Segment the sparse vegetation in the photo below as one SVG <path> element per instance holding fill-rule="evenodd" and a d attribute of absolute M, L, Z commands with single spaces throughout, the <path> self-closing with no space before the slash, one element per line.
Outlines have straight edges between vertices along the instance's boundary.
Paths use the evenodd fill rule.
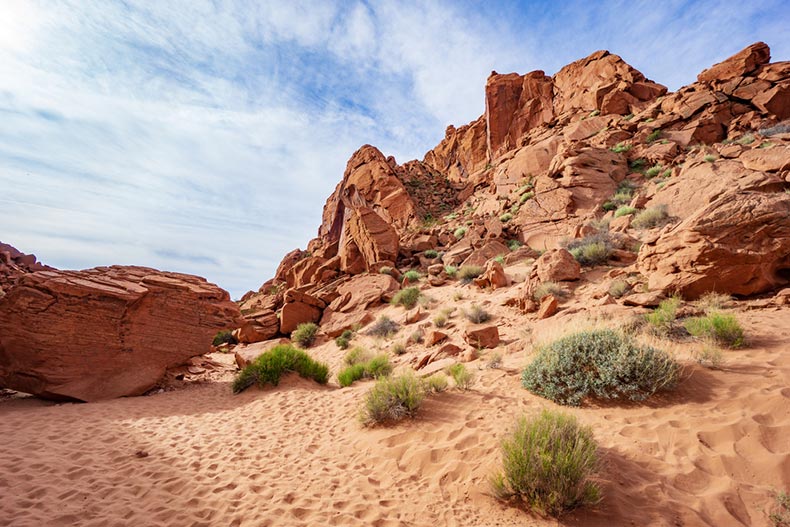
<path fill-rule="evenodd" d="M 520 196 L 519 201 L 520 204 L 523 204 L 530 199 L 534 198 L 535 194 L 533 191 L 528 191 L 530 192 L 526 192 Z"/>
<path fill-rule="evenodd" d="M 482 323 L 488 321 L 491 317 L 489 313 L 485 309 L 480 306 L 476 304 L 472 304 L 472 306 L 464 313 L 466 317 L 469 321 L 477 324 Z"/>
<path fill-rule="evenodd" d="M 500 264 L 503 265 L 505 264 L 505 256 L 500 254 L 495 257 L 494 260 L 495 261 Z"/>
<path fill-rule="evenodd" d="M 648 178 L 652 178 L 658 176 L 661 172 L 663 168 L 661 164 L 656 164 L 651 167 L 645 171 L 645 176 Z"/>
<path fill-rule="evenodd" d="M 356 347 L 344 355 L 344 363 L 349 366 L 366 362 L 370 359 L 370 355 L 368 351 L 361 347 Z"/>
<path fill-rule="evenodd" d="M 473 381 L 473 376 L 463 363 L 456 363 L 448 368 L 449 373 L 453 379 L 456 387 L 464 391 L 468 390 L 470 388 Z"/>
<path fill-rule="evenodd" d="M 453 234 L 455 238 L 461 240 L 459 239 L 463 238 L 467 231 L 467 227 L 458 227 L 453 233 Z"/>
<path fill-rule="evenodd" d="M 698 338 L 710 340 L 720 345 L 731 348 L 739 348 L 743 346 L 745 342 L 743 329 L 734 314 L 712 311 L 701 317 L 692 317 L 685 320 L 684 325 L 687 331 L 692 335 Z"/>
<path fill-rule="evenodd" d="M 633 184 L 628 180 L 623 180 L 618 186 L 616 192 L 609 201 L 605 202 L 602 206 L 603 210 L 607 211 L 616 209 L 631 202 L 633 196 L 634 188 Z"/>
<path fill-rule="evenodd" d="M 379 270 L 380 275 L 381 274 L 386 274 L 392 276 L 393 276 L 394 272 L 394 268 L 387 266 L 382 266 Z"/>
<path fill-rule="evenodd" d="M 352 330 L 346 329 L 348 330 L 344 330 L 340 336 L 336 337 L 335 342 L 339 349 L 347 349 L 354 334 Z"/>
<path fill-rule="evenodd" d="M 710 163 L 712 163 L 716 161 L 717 159 L 717 157 L 713 155 L 707 155 L 705 156 L 704 157 L 704 161 Z"/>
<path fill-rule="evenodd" d="M 391 349 L 393 354 L 397 356 L 404 355 L 407 351 L 406 345 L 402 343 L 397 343 L 393 345 Z"/>
<path fill-rule="evenodd" d="M 502 214 L 499 219 L 504 223 L 509 221 L 513 218 L 513 214 L 509 212 L 505 212 L 507 213 Z"/>
<path fill-rule="evenodd" d="M 321 384 L 325 384 L 329 376 L 329 369 L 326 364 L 313 360 L 307 353 L 288 344 L 277 346 L 261 355 L 241 371 L 234 381 L 232 387 L 234 393 L 238 393 L 255 384 L 263 387 L 268 384 L 278 385 L 283 374 L 294 371 L 304 378 L 311 379 Z"/>
<path fill-rule="evenodd" d="M 595 266 L 607 262 L 612 252 L 612 248 L 609 236 L 604 233 L 570 241 L 566 247 L 573 257 L 581 264 L 587 266 Z"/>
<path fill-rule="evenodd" d="M 667 222 L 668 218 L 667 208 L 660 204 L 659 206 L 651 207 L 636 214 L 631 223 L 631 226 L 638 229 L 648 229 L 660 226 Z"/>
<path fill-rule="evenodd" d="M 709 292 L 702 295 L 695 303 L 698 307 L 706 312 L 720 310 L 731 300 L 731 296 L 726 294 L 713 292 Z"/>
<path fill-rule="evenodd" d="M 422 330 L 417 329 L 419 330 L 415 330 L 410 336 L 409 335 L 408 342 L 418 343 L 416 344 L 422 343 L 424 339 L 424 335 L 422 331 Z"/>
<path fill-rule="evenodd" d="M 711 368 L 719 368 L 722 364 L 724 362 L 723 355 L 720 349 L 714 346 L 706 345 L 694 355 L 696 359 L 703 366 Z"/>
<path fill-rule="evenodd" d="M 564 405 L 577 406 L 586 398 L 643 400 L 660 390 L 673 388 L 679 380 L 680 366 L 666 353 L 651 347 L 638 345 L 633 339 L 611 329 L 597 329 L 577 332 L 561 338 L 539 348 L 536 356 L 523 372 L 522 383 L 525 388 L 538 395 Z"/>
<path fill-rule="evenodd" d="M 439 314 L 433 318 L 433 323 L 437 328 L 441 328 L 446 326 L 448 321 L 447 316 L 441 313 Z"/>
<path fill-rule="evenodd" d="M 213 339 L 212 344 L 215 347 L 224 345 L 225 344 L 237 344 L 237 341 L 230 330 L 222 330 L 217 333 Z"/>
<path fill-rule="evenodd" d="M 658 129 L 650 133 L 646 138 L 646 144 L 650 144 L 654 142 L 660 138 L 661 136 L 662 130 Z"/>
<path fill-rule="evenodd" d="M 638 212 L 636 208 L 625 205 L 618 208 L 614 213 L 614 217 L 620 217 L 628 215 L 632 215 Z"/>
<path fill-rule="evenodd" d="M 385 423 L 394 422 L 407 418 L 413 418 L 419 409 L 426 395 L 424 384 L 410 372 L 401 376 L 389 377 L 381 377 L 366 395 L 360 415 L 360 419 L 365 426 L 372 426 Z"/>
<path fill-rule="evenodd" d="M 666 334 L 670 332 L 677 317 L 677 311 L 681 303 L 681 298 L 674 296 L 660 302 L 658 307 L 651 312 L 645 315 L 645 319 L 650 325 L 654 331 L 660 334 Z"/>
<path fill-rule="evenodd" d="M 458 270 L 457 267 L 450 265 L 445 265 L 444 268 L 444 272 L 451 278 L 455 278 Z"/>
<path fill-rule="evenodd" d="M 625 153 L 631 150 L 632 146 L 632 145 L 620 142 L 610 149 L 612 152 L 617 153 Z"/>
<path fill-rule="evenodd" d="M 299 324 L 297 327 L 291 334 L 291 341 L 294 342 L 303 348 L 309 348 L 315 341 L 317 333 L 319 328 L 317 324 L 311 322 Z"/>
<path fill-rule="evenodd" d="M 392 371 L 393 367 L 386 355 L 380 355 L 370 358 L 365 350 L 360 350 L 360 352 L 349 360 L 351 354 L 346 356 L 345 361 L 349 365 L 338 373 L 338 382 L 341 387 L 346 387 L 363 378 L 377 378 L 389 375 Z"/>
<path fill-rule="evenodd" d="M 408 287 L 410 288 L 403 289 L 397 292 L 392 299 L 391 303 L 394 305 L 400 305 L 408 309 L 414 308 L 421 296 L 420 288 L 414 287 Z"/>
<path fill-rule="evenodd" d="M 495 352 L 490 356 L 488 361 L 486 365 L 488 369 L 497 369 L 501 367 L 502 363 L 502 356 L 500 352 Z"/>
<path fill-rule="evenodd" d="M 457 273 L 457 277 L 464 283 L 468 283 L 483 274 L 484 270 L 482 267 L 478 266 L 468 265 L 460 268 Z"/>
<path fill-rule="evenodd" d="M 423 254 L 426 258 L 430 259 L 434 259 L 438 257 L 438 253 L 436 250 L 430 249 L 425 251 L 424 250 Z"/>
<path fill-rule="evenodd" d="M 748 133 L 741 137 L 735 142 L 741 145 L 747 145 L 752 144 L 755 140 L 754 134 Z M 790 129 L 790 127 L 787 128 Z"/>
<path fill-rule="evenodd" d="M 643 158 L 639 158 L 634 160 L 629 164 L 629 168 L 635 172 L 644 172 L 645 168 L 646 160 Z"/>
<path fill-rule="evenodd" d="M 513 431 L 502 440 L 502 469 L 491 476 L 492 493 L 500 500 L 515 501 L 544 514 L 556 517 L 579 506 L 595 504 L 600 500 L 600 490 L 592 479 L 599 466 L 597 447 L 591 428 L 579 425 L 575 417 L 567 414 L 544 410 L 537 417 L 529 418 L 523 417 L 518 420 Z"/>
<path fill-rule="evenodd" d="M 421 277 L 421 275 L 418 271 L 414 270 L 409 270 L 403 274 L 401 279 L 402 283 L 406 284 L 415 283 L 419 281 Z"/>
<path fill-rule="evenodd" d="M 395 334 L 399 329 L 399 325 L 388 317 L 386 316 L 381 316 L 378 320 L 371 325 L 367 332 L 368 335 L 379 337 L 388 337 Z"/>
<path fill-rule="evenodd" d="M 785 121 L 773 126 L 761 129 L 758 132 L 761 136 L 766 137 L 770 137 L 775 135 L 782 134 L 790 133 L 790 121 Z"/>
<path fill-rule="evenodd" d="M 608 293 L 614 298 L 619 298 L 623 296 L 629 289 L 628 283 L 624 280 L 614 280 L 611 284 L 609 288 Z"/>
<path fill-rule="evenodd" d="M 561 285 L 552 281 L 547 281 L 539 284 L 535 289 L 533 295 L 533 299 L 538 302 L 548 295 L 552 295 L 558 298 L 564 296 L 565 292 Z"/>
<path fill-rule="evenodd" d="M 512 239 L 507 242 L 507 245 L 510 251 L 515 251 L 519 249 L 522 245 L 521 242 L 515 239 Z"/>
<path fill-rule="evenodd" d="M 446 376 L 442 374 L 437 373 L 425 379 L 425 388 L 428 393 L 440 393 L 446 390 L 448 386 L 448 381 Z"/>
<path fill-rule="evenodd" d="M 769 519 L 771 522 L 773 527 L 790 527 L 790 493 L 782 491 L 774 494 L 775 504 L 770 513 L 769 514 Z"/>

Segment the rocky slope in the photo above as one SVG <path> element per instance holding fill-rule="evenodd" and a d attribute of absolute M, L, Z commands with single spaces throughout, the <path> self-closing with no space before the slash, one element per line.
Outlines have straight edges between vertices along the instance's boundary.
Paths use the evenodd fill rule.
<path fill-rule="evenodd" d="M 708 290 L 745 296 L 774 291 L 790 282 L 790 137 L 786 121 L 790 116 L 790 62 L 770 62 L 770 49 L 759 42 L 701 73 L 696 82 L 671 94 L 614 55 L 602 50 L 564 67 L 551 78 L 539 70 L 525 75 L 492 73 L 486 84 L 485 114 L 467 126 L 447 128 L 445 139 L 422 158 L 402 165 L 366 144 L 350 158 L 342 180 L 326 203 L 318 235 L 305 250 L 294 250 L 283 259 L 274 278 L 244 297 L 241 308 L 247 320 L 236 334 L 241 342 L 256 342 L 287 334 L 301 322 L 318 322 L 329 336 L 372 319 L 366 308 L 391 298 L 401 273 L 413 268 L 430 277 L 425 287 L 440 285 L 450 279 L 444 266 L 487 266 L 479 285 L 501 287 L 509 281 L 491 259 L 501 255 L 508 263 L 550 251 L 554 260 L 568 257 L 561 247 L 574 248 L 577 259 L 586 245 L 601 243 L 605 249 L 602 264 L 614 267 L 597 290 L 604 291 L 614 278 L 625 281 L 631 294 L 618 301 L 632 304 L 655 303 L 660 296 L 677 292 L 692 300 Z M 531 298 L 536 286 L 552 277 L 535 269 L 510 303 L 529 313 L 541 308 Z M 607 293 L 595 293 L 597 303 L 615 302 Z M 558 308 L 545 306 L 539 316 L 548 316 Z"/>

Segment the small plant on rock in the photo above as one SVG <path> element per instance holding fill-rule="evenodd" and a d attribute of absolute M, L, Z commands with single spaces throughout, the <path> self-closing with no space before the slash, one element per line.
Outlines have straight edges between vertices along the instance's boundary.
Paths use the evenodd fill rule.
<path fill-rule="evenodd" d="M 348 330 L 344 330 L 340 336 L 336 337 L 335 342 L 339 349 L 347 349 L 354 334 L 352 330 L 346 329 Z"/>
<path fill-rule="evenodd" d="M 297 327 L 291 334 L 291 340 L 303 348 L 309 348 L 315 341 L 317 333 L 319 328 L 317 324 L 311 322 L 299 324 Z"/>
<path fill-rule="evenodd" d="M 423 255 L 427 258 L 430 259 L 434 259 L 438 257 L 438 253 L 436 250 L 430 249 L 425 251 L 424 251 Z"/>
<path fill-rule="evenodd" d="M 571 254 L 581 265 L 590 266 L 600 265 L 607 262 L 613 250 L 609 236 L 604 233 L 570 241 L 567 245 L 566 248 Z"/>
<path fill-rule="evenodd" d="M 513 214 L 509 212 L 502 214 L 499 219 L 500 219 L 500 221 L 504 223 L 509 221 L 513 218 Z"/>
<path fill-rule="evenodd" d="M 628 215 L 632 215 L 636 213 L 637 209 L 633 207 L 625 205 L 618 208 L 615 212 L 614 216 L 615 218 L 624 216 Z"/>
<path fill-rule="evenodd" d="M 391 303 L 394 305 L 400 305 L 408 309 L 414 308 L 421 296 L 420 288 L 414 287 L 408 287 L 410 288 L 403 289 L 397 292 L 392 299 Z"/>
<path fill-rule="evenodd" d="M 463 238 L 467 231 L 467 227 L 458 227 L 453 233 L 453 234 L 455 238 L 461 240 L 459 239 Z"/>
<path fill-rule="evenodd" d="M 510 251 L 515 251 L 519 249 L 522 245 L 520 241 L 515 239 L 510 239 L 512 240 L 508 240 L 507 245 Z"/>
<path fill-rule="evenodd" d="M 458 270 L 457 267 L 449 265 L 445 265 L 444 268 L 444 272 L 451 278 L 455 278 Z"/>
<path fill-rule="evenodd" d="M 623 280 L 614 280 L 610 286 L 608 292 L 613 298 L 620 298 L 629 290 L 629 286 L 627 282 Z"/>
<path fill-rule="evenodd" d="M 637 229 L 648 229 L 660 226 L 667 222 L 668 218 L 666 206 L 660 205 L 658 206 L 649 208 L 642 211 L 635 216 L 631 223 L 631 226 Z"/>
<path fill-rule="evenodd" d="M 415 283 L 419 281 L 421 277 L 421 275 L 418 271 L 414 270 L 409 270 L 403 274 L 401 279 L 403 284 L 408 284 Z"/>
<path fill-rule="evenodd" d="M 710 163 L 714 163 L 717 159 L 717 157 L 713 155 L 708 155 L 704 156 L 704 161 Z"/>
<path fill-rule="evenodd" d="M 565 295 L 565 292 L 561 285 L 552 281 L 546 281 L 548 282 L 543 282 L 538 285 L 533 293 L 533 299 L 538 302 L 548 295 L 552 295 L 559 298 Z"/>
<path fill-rule="evenodd" d="M 482 267 L 478 266 L 469 265 L 461 267 L 456 276 L 464 283 L 468 283 L 483 274 L 484 270 Z"/>
<path fill-rule="evenodd" d="M 523 417 L 518 420 L 514 429 L 502 442 L 502 469 L 491 476 L 492 493 L 499 499 L 506 501 L 515 501 L 544 514 L 556 517 L 579 506 L 594 504 L 600 500 L 600 490 L 592 479 L 599 466 L 597 447 L 591 428 L 579 425 L 575 417 L 563 413 L 544 410 L 540 415 L 532 418 Z"/>
<path fill-rule="evenodd" d="M 620 142 L 610 149 L 612 152 L 617 153 L 625 153 L 631 150 L 632 146 L 632 145 Z"/>

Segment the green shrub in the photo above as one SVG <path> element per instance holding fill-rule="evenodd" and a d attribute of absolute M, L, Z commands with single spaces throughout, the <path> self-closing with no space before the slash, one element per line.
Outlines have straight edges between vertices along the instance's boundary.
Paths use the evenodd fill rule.
<path fill-rule="evenodd" d="M 628 290 L 629 286 L 627 282 L 623 280 L 614 280 L 610 286 L 608 292 L 613 298 L 619 298 L 623 296 Z"/>
<path fill-rule="evenodd" d="M 459 269 L 457 273 L 457 277 L 464 283 L 468 283 L 483 274 L 484 270 L 482 267 L 469 265 L 470 266 L 464 266 Z"/>
<path fill-rule="evenodd" d="M 606 211 L 606 212 L 614 210 L 618 207 L 617 204 L 616 204 L 611 201 L 605 201 L 602 206 L 602 210 Z"/>
<path fill-rule="evenodd" d="M 311 322 L 299 324 L 297 327 L 291 334 L 291 340 L 303 348 L 309 348 L 314 342 L 319 328 L 317 324 Z"/>
<path fill-rule="evenodd" d="M 629 168 L 634 171 L 637 172 L 643 172 L 645 169 L 646 160 L 643 158 L 639 158 L 634 160 L 629 164 Z"/>
<path fill-rule="evenodd" d="M 307 353 L 288 344 L 279 345 L 264 353 L 243 369 L 234 381 L 232 387 L 234 393 L 238 393 L 255 384 L 263 387 L 267 384 L 278 385 L 283 374 L 290 372 L 297 372 L 301 377 L 314 380 L 321 384 L 325 384 L 329 376 L 329 369 L 327 365 L 313 360 Z"/>
<path fill-rule="evenodd" d="M 610 241 L 608 234 L 604 233 L 586 237 L 585 238 L 572 240 L 567 244 L 566 248 L 579 263 L 586 266 L 595 266 L 607 262 L 612 252 Z"/>
<path fill-rule="evenodd" d="M 731 348 L 738 348 L 744 346 L 744 331 L 737 319 L 734 315 L 727 313 L 713 311 L 702 317 L 693 317 L 685 320 L 684 326 L 689 333 L 698 338 L 709 339 L 723 346 Z"/>
<path fill-rule="evenodd" d="M 512 239 L 507 242 L 507 245 L 510 251 L 515 251 L 519 249 L 522 245 L 521 242 L 515 239 Z"/>
<path fill-rule="evenodd" d="M 454 380 L 456 387 L 465 391 L 469 389 L 473 381 L 473 375 L 468 370 L 463 363 L 456 363 L 448 368 L 449 373 Z"/>
<path fill-rule="evenodd" d="M 597 447 L 591 428 L 579 425 L 574 416 L 543 410 L 539 416 L 531 418 L 522 417 L 518 420 L 514 429 L 502 442 L 502 470 L 493 474 L 491 481 L 493 493 L 499 499 L 517 501 L 529 508 L 554 517 L 580 506 L 595 504 L 600 500 L 600 490 L 592 479 L 599 466 Z"/>
<path fill-rule="evenodd" d="M 660 205 L 659 206 L 648 208 L 638 213 L 631 222 L 631 226 L 638 229 L 648 229 L 656 227 L 666 223 L 668 216 L 666 206 Z"/>
<path fill-rule="evenodd" d="M 455 278 L 458 270 L 455 266 L 447 265 L 445 265 L 444 270 L 447 275 L 451 278 Z"/>
<path fill-rule="evenodd" d="M 663 168 L 660 164 L 655 164 L 655 165 L 645 171 L 645 176 L 648 178 L 652 178 L 660 174 Z"/>
<path fill-rule="evenodd" d="M 620 142 L 610 149 L 612 152 L 617 153 L 624 153 L 630 151 L 632 147 L 632 145 Z"/>
<path fill-rule="evenodd" d="M 500 352 L 496 352 L 491 355 L 488 361 L 486 366 L 490 369 L 497 369 L 501 367 L 502 363 L 502 356 Z"/>
<path fill-rule="evenodd" d="M 421 278 L 421 274 L 415 270 L 409 270 L 402 275 L 401 279 L 402 283 L 406 284 L 418 282 Z"/>
<path fill-rule="evenodd" d="M 366 395 L 360 416 L 362 423 L 367 426 L 372 426 L 378 424 L 397 421 L 407 418 L 413 418 L 419 409 L 425 397 L 425 389 L 423 383 L 412 374 L 408 373 L 398 377 L 381 377 Z"/>
<path fill-rule="evenodd" d="M 513 217 L 513 214 L 509 212 L 502 214 L 499 219 L 502 223 L 510 221 Z"/>
<path fill-rule="evenodd" d="M 717 159 L 717 157 L 713 155 L 707 155 L 705 156 L 704 157 L 704 161 L 710 163 L 712 163 L 716 161 Z"/>
<path fill-rule="evenodd" d="M 237 344 L 237 340 L 232 334 L 232 330 L 222 330 L 217 333 L 213 339 L 212 344 L 214 346 L 220 346 L 224 344 Z"/>
<path fill-rule="evenodd" d="M 646 137 L 646 143 L 650 144 L 650 143 L 654 142 L 660 138 L 662 133 L 660 129 L 656 129 L 658 130 L 655 130 Z"/>
<path fill-rule="evenodd" d="M 433 322 L 436 327 L 439 328 L 445 327 L 447 324 L 447 316 L 442 314 L 439 314 L 433 318 Z"/>
<path fill-rule="evenodd" d="M 736 139 L 736 143 L 743 145 L 747 145 L 752 144 L 755 140 L 754 134 L 748 133 L 740 137 L 737 141 Z"/>
<path fill-rule="evenodd" d="M 666 333 L 670 331 L 677 317 L 677 312 L 682 300 L 678 297 L 673 297 L 660 302 L 658 307 L 651 312 L 645 315 L 646 321 L 656 330 L 662 333 Z"/>
<path fill-rule="evenodd" d="M 600 329 L 573 333 L 539 348 L 536 356 L 523 372 L 522 383 L 525 388 L 538 395 L 564 405 L 577 406 L 588 396 L 604 399 L 615 399 L 624 398 L 635 401 L 644 400 L 659 390 L 673 388 L 678 381 L 681 367 L 664 352 L 650 347 L 637 345 L 631 338 L 609 329 Z"/>
<path fill-rule="evenodd" d="M 772 510 L 769 514 L 769 519 L 771 522 L 773 527 L 790 527 L 790 495 L 786 492 L 779 492 L 774 495 L 775 500 L 775 504 Z"/>
<path fill-rule="evenodd" d="M 700 296 L 700 298 L 694 303 L 706 312 L 721 310 L 731 299 L 731 295 L 713 292 L 709 292 Z"/>
<path fill-rule="evenodd" d="M 344 359 L 344 363 L 349 366 L 366 362 L 370 359 L 370 355 L 368 351 L 361 347 L 356 347 L 345 355 Z"/>
<path fill-rule="evenodd" d="M 389 375 L 392 371 L 393 367 L 386 355 L 379 355 L 369 359 L 367 355 L 362 349 L 363 354 L 357 357 L 356 356 L 349 360 L 349 354 L 344 361 L 349 365 L 338 373 L 338 382 L 343 387 L 349 386 L 356 381 L 365 378 L 377 378 Z"/>
<path fill-rule="evenodd" d="M 410 288 L 403 289 L 397 292 L 392 299 L 391 303 L 394 305 L 400 305 L 408 309 L 410 309 L 416 305 L 421 295 L 419 288 L 415 287 L 408 287 Z"/>
<path fill-rule="evenodd" d="M 504 255 L 497 255 L 493 260 L 502 265 L 506 264 L 505 263 L 505 259 Z"/>
<path fill-rule="evenodd" d="M 386 274 L 392 276 L 394 275 L 394 270 L 392 267 L 386 266 L 382 266 L 379 270 L 380 275 L 381 274 Z"/>
<path fill-rule="evenodd" d="M 358 363 L 346 367 L 337 374 L 338 382 L 341 387 L 346 387 L 363 378 L 365 373 L 365 367 L 364 363 Z"/>
<path fill-rule="evenodd" d="M 455 230 L 453 234 L 455 238 L 460 240 L 465 235 L 467 231 L 467 227 L 460 227 Z"/>
<path fill-rule="evenodd" d="M 351 339 L 353 338 L 353 331 L 346 329 L 348 330 L 344 330 L 340 336 L 336 337 L 335 342 L 339 349 L 346 349 L 349 347 Z"/>
<path fill-rule="evenodd" d="M 424 335 L 422 331 L 418 329 L 413 332 L 412 333 L 409 337 L 408 340 L 409 342 L 413 342 L 418 344 L 422 343 L 424 339 Z"/>
<path fill-rule="evenodd" d="M 490 320 L 491 316 L 487 311 L 477 304 L 473 304 L 468 311 L 464 313 L 466 317 L 469 321 L 477 324 L 485 322 Z"/>
<path fill-rule="evenodd" d="M 430 249 L 425 251 L 424 251 L 423 255 L 427 258 L 430 259 L 434 259 L 438 257 L 438 252 L 435 250 Z"/>
<path fill-rule="evenodd" d="M 373 378 L 377 378 L 388 375 L 393 371 L 393 367 L 388 358 L 387 355 L 382 354 L 374 357 L 365 364 L 365 370 L 366 374 Z"/>
<path fill-rule="evenodd" d="M 386 316 L 381 316 L 376 322 L 371 325 L 367 332 L 368 335 L 379 337 L 388 337 L 396 333 L 399 329 L 399 325 L 388 317 Z"/>
<path fill-rule="evenodd" d="M 530 199 L 534 198 L 535 194 L 533 191 L 529 191 L 531 192 L 526 192 L 520 196 L 519 201 L 520 204 L 523 204 Z"/>
<path fill-rule="evenodd" d="M 620 217 L 628 215 L 632 215 L 636 213 L 637 209 L 633 207 L 625 205 L 618 208 L 615 212 L 614 217 Z"/>
<path fill-rule="evenodd" d="M 555 282 L 547 281 L 548 282 L 543 282 L 538 285 L 533 293 L 533 299 L 539 303 L 545 296 L 552 295 L 559 298 L 565 295 L 565 292 L 561 285 Z"/>
<path fill-rule="evenodd" d="M 425 380 L 425 388 L 428 393 L 439 393 L 444 391 L 447 389 L 448 385 L 447 377 L 445 375 L 437 373 L 437 374 L 432 375 Z"/>
<path fill-rule="evenodd" d="M 402 343 L 397 343 L 393 345 L 391 349 L 393 354 L 397 356 L 404 355 L 407 351 L 406 345 Z"/>

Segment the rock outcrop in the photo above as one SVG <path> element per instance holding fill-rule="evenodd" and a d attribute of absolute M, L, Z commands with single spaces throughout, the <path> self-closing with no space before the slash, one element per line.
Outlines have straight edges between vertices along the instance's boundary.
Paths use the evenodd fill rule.
<path fill-rule="evenodd" d="M 241 313 L 225 291 L 199 277 L 157 271 L 149 268 L 113 266 L 80 271 L 40 271 L 24 275 L 0 301 L 0 386 L 51 399 L 89 401 L 141 394 L 155 385 L 169 367 L 182 364 L 191 357 L 208 352 L 214 335 L 220 330 L 238 326 Z"/>
<path fill-rule="evenodd" d="M 36 256 L 32 254 L 25 254 L 10 245 L 0 242 L 0 297 L 20 278 L 29 273 L 45 270 L 53 270 L 53 268 L 38 262 Z"/>

